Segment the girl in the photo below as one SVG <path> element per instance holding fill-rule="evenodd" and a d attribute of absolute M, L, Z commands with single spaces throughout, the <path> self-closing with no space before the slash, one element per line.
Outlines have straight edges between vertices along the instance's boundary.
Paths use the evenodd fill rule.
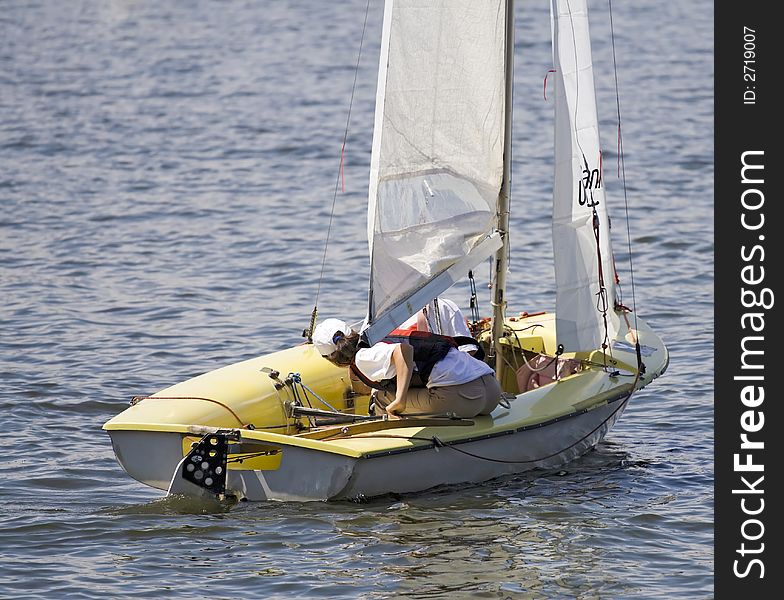
<path fill-rule="evenodd" d="M 335 365 L 348 367 L 363 384 L 375 389 L 374 397 L 377 407 L 384 410 L 393 419 L 402 416 L 428 416 L 448 414 L 463 418 L 490 414 L 501 400 L 502 391 L 492 368 L 485 363 L 458 349 L 451 339 L 429 334 L 405 336 L 391 336 L 370 347 L 360 347 L 360 336 L 343 321 L 336 319 L 326 319 L 314 328 L 313 343 L 320 354 Z"/>

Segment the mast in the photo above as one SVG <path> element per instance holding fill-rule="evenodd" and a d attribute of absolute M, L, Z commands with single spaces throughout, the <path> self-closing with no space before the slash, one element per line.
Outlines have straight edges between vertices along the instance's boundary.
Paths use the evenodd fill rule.
<path fill-rule="evenodd" d="M 503 165 L 503 179 L 497 203 L 498 229 L 504 243 L 495 255 L 492 295 L 493 316 L 492 321 L 492 352 L 497 360 L 495 366 L 497 378 L 501 381 L 504 368 L 501 341 L 503 334 L 506 304 L 505 291 L 509 251 L 509 236 L 508 238 L 511 177 L 511 149 L 513 84 L 514 32 L 514 0 L 506 0 L 505 55 L 504 134 Z"/>

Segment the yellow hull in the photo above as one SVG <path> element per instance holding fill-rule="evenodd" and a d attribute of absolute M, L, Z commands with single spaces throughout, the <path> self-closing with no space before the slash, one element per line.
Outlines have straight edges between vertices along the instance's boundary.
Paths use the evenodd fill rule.
<path fill-rule="evenodd" d="M 554 383 L 522 392 L 514 375 L 530 352 L 554 354 L 554 315 L 542 314 L 507 321 L 510 334 L 503 358 L 508 367 L 501 383 L 512 400 L 489 415 L 460 421 L 436 420 L 369 421 L 352 424 L 316 426 L 310 418 L 292 416 L 292 403 L 345 414 L 367 415 L 368 397 L 354 394 L 346 369 L 334 367 L 307 344 L 237 363 L 171 386 L 136 403 L 106 423 L 119 462 L 131 476 L 151 486 L 179 493 L 201 493 L 176 477 L 181 462 L 201 436 L 223 429 L 237 436 L 227 463 L 226 493 L 250 499 L 316 500 L 422 490 L 446 483 L 480 481 L 537 467 L 553 467 L 575 458 L 599 442 L 620 415 L 632 393 L 663 373 L 669 360 L 664 343 L 642 322 L 636 332 L 645 351 L 645 374 L 637 374 L 635 354 L 628 341 L 636 334 L 625 329 L 619 334 L 610 358 L 599 352 L 564 357 L 583 361 L 583 369 Z"/>

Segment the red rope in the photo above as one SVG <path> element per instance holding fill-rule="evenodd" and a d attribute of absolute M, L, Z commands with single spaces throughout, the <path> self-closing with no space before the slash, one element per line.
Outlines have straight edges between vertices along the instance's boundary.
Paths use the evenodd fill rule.
<path fill-rule="evenodd" d="M 132 403 L 136 403 L 142 400 L 150 399 L 163 400 L 199 400 L 214 403 L 224 408 L 233 415 L 235 419 L 239 422 L 242 427 L 247 426 L 244 422 L 230 407 L 220 401 L 214 399 L 202 397 L 175 397 L 153 396 L 136 396 L 132 398 Z"/>

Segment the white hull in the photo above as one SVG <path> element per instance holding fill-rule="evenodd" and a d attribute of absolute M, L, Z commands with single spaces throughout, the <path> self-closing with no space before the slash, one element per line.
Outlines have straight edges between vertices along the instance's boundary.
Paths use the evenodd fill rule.
<path fill-rule="evenodd" d="M 548 469 L 563 465 L 582 455 L 600 442 L 621 415 L 628 401 L 628 394 L 614 401 L 584 413 L 519 431 L 498 433 L 482 439 L 450 442 L 436 448 L 432 443 L 426 446 L 394 451 L 383 451 L 360 458 L 349 457 L 297 446 L 285 447 L 280 468 L 273 470 L 228 471 L 227 494 L 251 501 L 319 501 L 366 498 L 392 493 L 418 492 L 442 485 L 483 482 L 503 476 L 525 472 L 535 468 Z M 118 461 L 130 475 L 148 485 L 163 490 L 169 489 L 182 457 L 183 434 L 163 432 L 115 431 L 111 435 Z M 205 495 L 202 490 L 186 482 L 179 482 L 173 492 L 191 495 Z"/>
<path fill-rule="evenodd" d="M 635 374 L 635 349 L 626 342 L 629 331 L 624 329 L 614 343 L 614 366 L 602 367 L 593 354 L 584 369 L 550 384 L 523 391 L 494 410 L 492 415 L 459 421 L 410 419 L 403 421 L 374 421 L 347 425 L 295 428 L 290 422 L 268 430 L 237 426 L 251 406 L 257 408 L 256 423 L 279 409 L 289 387 L 274 388 L 260 367 L 271 364 L 284 373 L 289 361 L 298 361 L 308 381 L 317 382 L 320 389 L 331 391 L 329 402 L 337 402 L 346 395 L 346 374 L 329 366 L 307 346 L 255 359 L 183 382 L 160 396 L 136 404 L 104 426 L 111 437 L 117 459 L 129 475 L 147 485 L 176 494 L 199 496 L 213 493 L 183 477 L 189 453 L 205 435 L 218 433 L 226 438 L 225 494 L 248 500 L 319 501 L 366 498 L 392 493 L 418 492 L 444 485 L 481 482 L 534 469 L 552 469 L 570 462 L 598 444 L 622 414 L 633 392 L 649 384 L 666 370 L 669 358 L 666 347 L 642 320 L 635 331 L 644 353 L 645 373 Z M 520 349 L 550 344 L 547 332 L 553 315 L 540 315 L 509 324 L 518 328 Z M 210 402 L 193 398 L 233 387 L 234 396 Z M 238 406 L 231 414 L 218 404 Z M 255 396 L 269 387 L 268 396 Z M 533 321 L 542 327 L 530 328 Z"/>
<path fill-rule="evenodd" d="M 623 399 L 590 412 L 534 429 L 477 441 L 462 443 L 443 447 L 358 461 L 346 486 L 337 497 L 350 499 L 382 495 L 388 493 L 405 493 L 428 489 L 442 485 L 479 483 L 507 475 L 522 473 L 536 468 L 549 469 L 564 465 L 585 453 L 601 441 L 623 411 L 627 402 Z"/>

